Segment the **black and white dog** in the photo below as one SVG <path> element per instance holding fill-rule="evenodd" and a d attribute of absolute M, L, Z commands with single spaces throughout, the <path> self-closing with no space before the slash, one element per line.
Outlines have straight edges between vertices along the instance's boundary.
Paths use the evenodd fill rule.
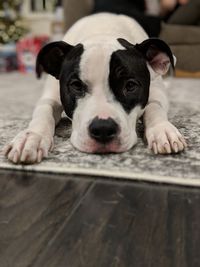
<path fill-rule="evenodd" d="M 168 103 L 162 77 L 168 70 L 170 64 L 174 67 L 174 58 L 170 49 L 166 43 L 158 39 L 150 39 L 138 23 L 133 19 L 127 16 L 108 13 L 100 13 L 80 19 L 66 34 L 63 41 L 47 44 L 38 54 L 36 71 L 40 78 L 43 70 L 50 74 L 47 79 L 44 92 L 34 111 L 32 120 L 27 129 L 17 135 L 10 144 L 5 147 L 4 152 L 10 161 L 17 163 L 31 163 L 40 162 L 43 157 L 47 157 L 48 153 L 53 148 L 53 138 L 56 125 L 60 120 L 63 109 L 72 122 L 71 142 L 78 150 L 89 153 L 105 153 L 112 152 L 116 153 L 126 151 L 133 147 L 137 143 L 136 124 L 138 118 L 144 115 L 145 133 L 149 148 L 153 150 L 155 154 L 159 153 L 163 154 L 176 153 L 183 150 L 187 146 L 184 138 L 176 128 L 169 122 L 167 117 Z"/>

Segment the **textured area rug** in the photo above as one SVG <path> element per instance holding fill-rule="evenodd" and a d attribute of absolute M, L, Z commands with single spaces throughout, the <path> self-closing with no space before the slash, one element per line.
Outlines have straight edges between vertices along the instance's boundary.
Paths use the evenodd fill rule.
<path fill-rule="evenodd" d="M 138 122 L 138 144 L 128 152 L 120 154 L 96 155 L 91 155 L 79 152 L 72 147 L 69 141 L 70 127 L 68 120 L 63 118 L 56 130 L 55 143 L 55 147 L 52 153 L 42 163 L 28 166 L 18 165 L 14 165 L 10 163 L 1 154 L 0 159 L 0 168 L 9 169 L 16 169 L 27 171 L 39 171 L 53 173 L 72 173 L 114 178 L 121 178 L 156 182 L 160 182 L 196 186 L 200 186 L 200 101 L 200 79 L 172 79 L 168 89 L 171 106 L 169 114 L 169 118 L 179 130 L 183 133 L 187 140 L 189 145 L 188 149 L 184 152 L 179 154 L 166 156 L 156 155 L 149 151 L 143 139 L 143 126 Z M 26 128 L 30 120 L 34 106 L 42 92 L 42 87 L 45 80 L 37 81 L 33 74 L 23 75 L 15 73 L 0 75 L 0 96 L 1 100 L 0 111 L 0 148 L 17 134 L 16 133 Z"/>

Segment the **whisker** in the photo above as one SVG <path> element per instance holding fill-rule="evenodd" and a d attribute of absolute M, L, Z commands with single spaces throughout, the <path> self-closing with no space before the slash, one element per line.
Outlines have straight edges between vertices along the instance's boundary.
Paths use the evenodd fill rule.
<path fill-rule="evenodd" d="M 67 115 L 66 116 L 72 123 L 72 119 Z"/>

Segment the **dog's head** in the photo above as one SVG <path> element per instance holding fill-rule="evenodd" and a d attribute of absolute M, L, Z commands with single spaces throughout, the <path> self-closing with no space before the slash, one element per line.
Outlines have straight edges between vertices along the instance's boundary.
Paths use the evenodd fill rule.
<path fill-rule="evenodd" d="M 62 41 L 48 44 L 41 50 L 38 56 L 36 70 L 39 78 L 43 70 L 50 74 L 60 81 L 60 91 L 61 101 L 67 116 L 72 119 L 72 130 L 71 141 L 74 146 L 81 151 L 93 153 L 120 152 L 130 149 L 137 142 L 136 127 L 137 118 L 141 116 L 148 101 L 150 82 L 153 76 L 157 74 L 162 75 L 167 72 L 170 64 L 174 65 L 172 53 L 166 43 L 158 39 L 149 39 L 139 44 L 134 45 L 123 39 L 119 39 L 112 43 L 89 42 L 83 45 L 79 44 L 75 46 L 70 45 Z"/>

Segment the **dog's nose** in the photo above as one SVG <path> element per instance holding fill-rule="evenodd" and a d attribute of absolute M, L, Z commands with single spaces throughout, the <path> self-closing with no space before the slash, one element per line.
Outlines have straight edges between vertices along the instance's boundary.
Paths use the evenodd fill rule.
<path fill-rule="evenodd" d="M 119 129 L 118 125 L 112 118 L 104 119 L 100 119 L 97 117 L 93 119 L 93 120 L 89 126 L 89 133 L 92 138 L 101 143 L 107 143 L 109 142 L 116 137 L 117 134 Z"/>

